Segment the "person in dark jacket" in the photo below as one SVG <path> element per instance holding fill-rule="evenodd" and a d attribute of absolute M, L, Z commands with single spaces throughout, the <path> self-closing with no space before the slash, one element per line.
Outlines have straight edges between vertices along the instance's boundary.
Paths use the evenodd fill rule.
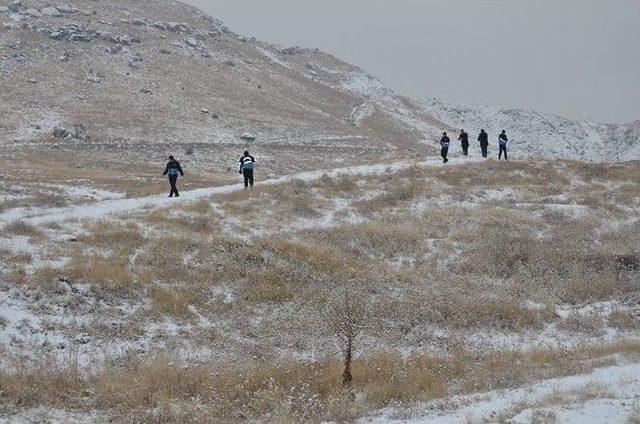
<path fill-rule="evenodd" d="M 499 160 L 501 159 L 503 152 L 505 160 L 507 160 L 507 150 L 508 138 L 505 130 L 503 130 L 500 135 L 499 138 Z"/>
<path fill-rule="evenodd" d="M 184 173 L 179 162 L 172 156 L 169 156 L 169 161 L 163 174 L 164 175 L 168 175 L 171 188 L 170 192 L 169 197 L 179 197 L 179 193 L 176 185 L 178 179 L 178 175 L 184 176 Z"/>
<path fill-rule="evenodd" d="M 478 137 L 478 140 L 480 144 L 482 155 L 486 159 L 488 155 L 488 148 L 489 144 L 488 135 L 483 128 L 481 131 Z"/>
<path fill-rule="evenodd" d="M 469 142 L 469 138 L 468 133 L 466 133 L 463 128 L 459 136 L 459 141 L 460 141 L 464 156 L 468 156 Z"/>
<path fill-rule="evenodd" d="M 239 173 L 243 175 L 244 179 L 244 183 L 245 189 L 254 186 L 254 178 L 255 158 L 250 155 L 248 151 L 245 151 L 239 162 L 240 168 Z"/>
<path fill-rule="evenodd" d="M 450 143 L 450 140 L 445 131 L 440 141 L 441 149 L 441 155 L 443 159 L 443 163 L 447 163 L 449 161 L 447 157 Z"/>

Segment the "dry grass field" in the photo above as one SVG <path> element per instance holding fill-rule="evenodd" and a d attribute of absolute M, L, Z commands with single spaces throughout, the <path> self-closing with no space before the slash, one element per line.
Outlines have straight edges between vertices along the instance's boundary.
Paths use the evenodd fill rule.
<path fill-rule="evenodd" d="M 194 201 L 168 201 L 166 207 L 145 208 L 96 220 L 66 221 L 37 225 L 15 220 L 2 228 L 0 301 L 5 305 L 0 320 L 0 417 L 39 416 L 54 418 L 61 412 L 81 420 L 140 422 L 280 422 L 355 421 L 385 408 L 404 409 L 431 400 L 529 384 L 533 381 L 584 373 L 599 367 L 636 361 L 640 352 L 640 189 L 639 164 L 609 165 L 535 161 L 500 163 L 489 161 L 448 167 L 417 166 L 370 175 L 348 174 L 258 187 Z M 350 384 L 343 385 L 347 351 L 352 374 Z"/>

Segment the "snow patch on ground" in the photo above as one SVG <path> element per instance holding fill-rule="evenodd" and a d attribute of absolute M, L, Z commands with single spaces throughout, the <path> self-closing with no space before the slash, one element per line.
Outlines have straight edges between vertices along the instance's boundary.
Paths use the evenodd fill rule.
<path fill-rule="evenodd" d="M 349 117 L 349 122 L 356 126 L 360 125 L 362 121 L 372 116 L 375 112 L 375 107 L 371 102 L 366 102 L 362 104 L 355 107 L 352 111 Z"/>
<path fill-rule="evenodd" d="M 403 411 L 395 408 L 387 408 L 381 411 L 375 416 L 359 420 L 358 423 L 453 424 L 468 422 L 498 422 L 501 418 L 508 419 L 514 423 L 532 423 L 531 417 L 539 411 L 545 411 L 556 416 L 557 422 L 568 423 L 612 423 L 623 422 L 632 412 L 635 403 L 640 402 L 640 364 L 634 363 L 598 369 L 588 374 L 546 380 L 515 389 L 494 391 L 486 393 L 463 396 L 455 396 L 438 400 Z M 412 415 L 412 418 L 402 418 L 406 414 Z"/>
<path fill-rule="evenodd" d="M 345 80 L 341 84 L 341 88 L 351 92 L 365 99 L 378 99 L 390 96 L 394 93 L 384 85 L 381 81 L 374 77 L 361 72 L 354 72 L 347 76 Z"/>

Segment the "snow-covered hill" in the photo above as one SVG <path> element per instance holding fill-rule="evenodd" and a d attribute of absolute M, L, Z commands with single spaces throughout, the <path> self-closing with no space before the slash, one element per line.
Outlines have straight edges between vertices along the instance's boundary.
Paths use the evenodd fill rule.
<path fill-rule="evenodd" d="M 554 157 L 606 162 L 616 162 L 640 159 L 640 121 L 623 125 L 573 121 L 562 117 L 519 109 L 503 109 L 495 107 L 485 107 L 477 108 L 443 101 L 436 99 L 428 99 L 418 103 L 428 113 L 445 123 L 457 129 L 465 129 L 472 132 L 478 131 L 483 127 L 497 144 L 497 136 L 502 129 L 508 130 L 513 148 L 517 151 L 523 151 L 532 156 L 545 157 Z"/>

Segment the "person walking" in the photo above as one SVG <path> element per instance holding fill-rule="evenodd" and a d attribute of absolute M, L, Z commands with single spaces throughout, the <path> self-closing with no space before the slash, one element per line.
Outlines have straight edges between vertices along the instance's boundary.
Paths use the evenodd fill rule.
<path fill-rule="evenodd" d="M 507 147 L 508 141 L 509 141 L 505 130 L 503 130 L 499 137 L 499 160 L 501 159 L 503 152 L 504 154 L 504 159 L 507 160 Z"/>
<path fill-rule="evenodd" d="M 463 128 L 459 136 L 459 141 L 460 141 L 464 156 L 468 156 L 469 142 L 469 138 L 468 133 L 466 133 Z"/>
<path fill-rule="evenodd" d="M 483 128 L 481 131 L 478 137 L 478 142 L 479 140 L 480 144 L 482 155 L 483 158 L 487 158 L 488 154 L 488 148 L 489 144 L 488 135 Z"/>
<path fill-rule="evenodd" d="M 169 157 L 169 161 L 163 174 L 168 176 L 171 189 L 169 197 L 179 197 L 179 193 L 177 187 L 178 175 L 184 176 L 184 173 L 179 162 L 171 155 Z"/>
<path fill-rule="evenodd" d="M 239 173 L 243 175 L 244 179 L 244 183 L 245 189 L 249 188 L 254 186 L 254 178 L 255 158 L 250 155 L 248 151 L 245 151 L 243 156 L 240 159 L 240 168 Z"/>
<path fill-rule="evenodd" d="M 449 161 L 447 157 L 450 143 L 450 140 L 445 131 L 440 141 L 441 149 L 441 155 L 443 159 L 443 163 L 447 163 Z"/>

